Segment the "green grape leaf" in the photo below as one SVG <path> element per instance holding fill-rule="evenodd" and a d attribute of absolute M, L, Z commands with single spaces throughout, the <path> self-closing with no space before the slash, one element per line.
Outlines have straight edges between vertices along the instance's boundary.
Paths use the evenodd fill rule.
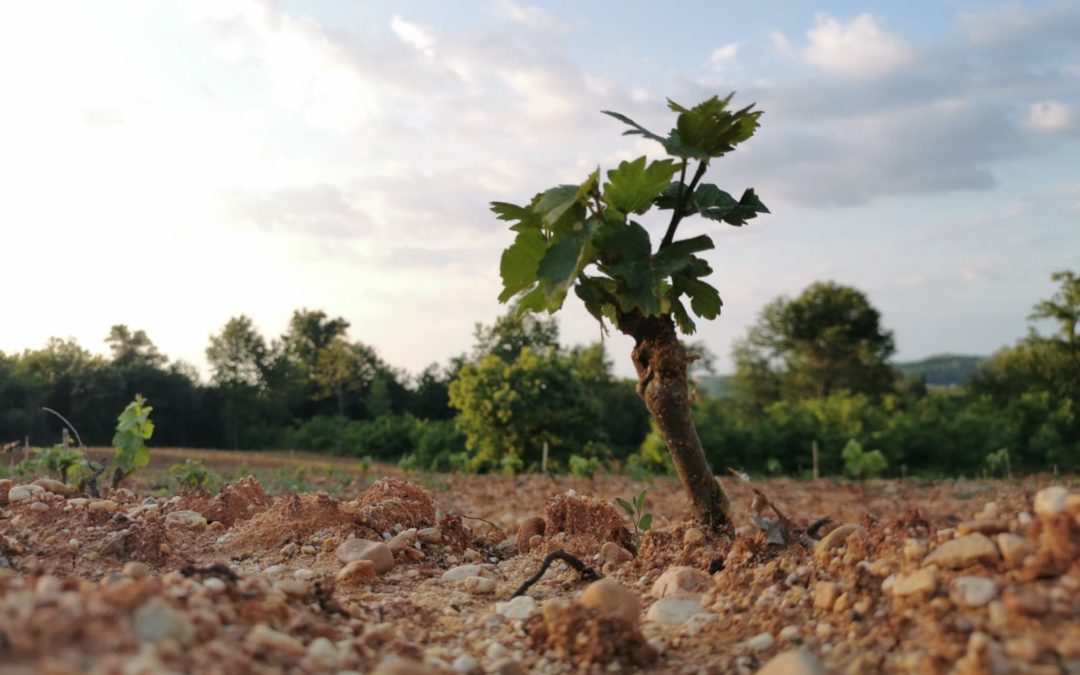
<path fill-rule="evenodd" d="M 693 202 L 694 212 L 699 212 L 704 217 L 708 219 L 725 222 L 734 226 L 740 226 L 745 225 L 747 221 L 756 217 L 760 213 L 770 213 L 751 187 L 747 189 L 740 200 L 736 201 L 730 194 L 711 184 L 700 185 L 695 192 Z"/>
<path fill-rule="evenodd" d="M 709 320 L 715 319 L 721 311 L 722 301 L 716 288 L 706 282 L 696 279 L 685 279 L 675 286 L 680 287 L 691 299 L 691 308 L 697 316 Z"/>
<path fill-rule="evenodd" d="M 616 168 L 607 173 L 609 181 L 605 187 L 603 195 L 604 201 L 611 207 L 623 213 L 643 214 L 651 207 L 654 201 L 667 187 L 675 173 L 679 172 L 679 165 L 671 160 L 654 161 L 646 166 L 647 157 L 643 156 L 631 162 L 624 161 Z"/>
<path fill-rule="evenodd" d="M 592 244 L 598 222 L 591 218 L 582 228 L 561 235 L 550 245 L 540 262 L 536 272 L 547 298 L 547 307 L 550 313 L 562 306 L 567 291 L 591 260 Z"/>
<path fill-rule="evenodd" d="M 519 232 L 511 246 L 504 250 L 500 264 L 500 271 L 504 286 L 504 290 L 499 296 L 499 301 L 504 303 L 536 281 L 539 264 L 545 253 L 547 244 L 540 230 L 530 230 Z"/>
<path fill-rule="evenodd" d="M 616 502 L 632 517 L 635 515 L 635 510 L 633 506 L 628 502 L 624 499 L 620 497 L 615 497 Z"/>
<path fill-rule="evenodd" d="M 760 111 L 752 111 L 753 104 L 735 112 L 730 112 L 726 109 L 734 94 L 731 94 L 722 99 L 715 96 L 689 109 L 682 106 L 669 99 L 669 109 L 679 113 L 676 127 L 670 136 L 693 152 L 687 156 L 703 160 L 721 156 L 733 150 L 735 146 L 751 137 L 759 125 Z"/>
<path fill-rule="evenodd" d="M 690 316 L 682 302 L 677 297 L 671 301 L 672 313 L 674 319 L 680 330 L 684 335 L 693 335 L 696 331 L 696 324 Z"/>
<path fill-rule="evenodd" d="M 649 531 L 651 529 L 653 520 L 653 516 L 651 513 L 647 513 L 640 519 L 637 526 L 640 531 L 645 532 Z"/>

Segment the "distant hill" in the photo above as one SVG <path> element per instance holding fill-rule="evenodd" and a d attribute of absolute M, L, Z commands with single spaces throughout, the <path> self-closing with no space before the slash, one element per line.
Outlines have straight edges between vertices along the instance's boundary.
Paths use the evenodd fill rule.
<path fill-rule="evenodd" d="M 923 360 L 893 364 L 904 375 L 914 376 L 923 375 L 928 386 L 938 386 L 964 385 L 976 374 L 979 365 L 988 357 L 965 355 L 943 354 L 928 357 Z"/>
<path fill-rule="evenodd" d="M 893 366 L 906 376 L 924 375 L 927 386 L 941 386 L 964 385 L 973 377 L 979 366 L 988 357 L 967 355 L 942 354 L 932 356 L 916 361 L 897 363 Z M 731 375 L 707 375 L 696 378 L 698 388 L 714 398 L 724 398 L 734 395 Z"/>

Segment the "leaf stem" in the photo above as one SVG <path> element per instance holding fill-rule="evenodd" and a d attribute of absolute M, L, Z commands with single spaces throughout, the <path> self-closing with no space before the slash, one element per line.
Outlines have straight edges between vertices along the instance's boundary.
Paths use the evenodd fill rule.
<path fill-rule="evenodd" d="M 684 191 L 682 187 L 685 176 L 686 162 L 683 167 L 680 177 L 680 191 L 675 210 L 666 232 L 658 250 L 670 245 L 673 241 L 676 229 L 683 218 L 686 202 L 693 193 L 707 169 L 708 164 L 707 160 L 701 160 L 689 185 L 688 185 Z"/>

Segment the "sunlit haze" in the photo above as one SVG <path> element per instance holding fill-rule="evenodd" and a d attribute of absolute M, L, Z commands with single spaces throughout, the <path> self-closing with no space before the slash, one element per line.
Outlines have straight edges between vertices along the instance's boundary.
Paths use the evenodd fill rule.
<path fill-rule="evenodd" d="M 207 339 L 233 315 L 248 314 L 267 338 L 281 335 L 293 310 L 306 306 L 348 319 L 351 338 L 373 345 L 387 362 L 414 372 L 469 349 L 475 322 L 491 322 L 500 313 L 498 261 L 511 235 L 487 210 L 491 200 L 522 201 L 557 183 L 580 182 L 591 170 L 662 150 L 652 142 L 620 136 L 623 126 L 598 111 L 614 109 L 662 131 L 672 123 L 665 97 L 689 105 L 718 93 L 765 110 L 758 135 L 715 164 L 709 178 L 732 193 L 752 185 L 773 213 L 743 228 L 693 222 L 686 233 L 713 232 L 718 248 L 708 255 L 725 308 L 699 335 L 719 357 L 719 371 L 730 371 L 729 349 L 767 301 L 827 278 L 863 289 L 895 334 L 900 360 L 942 353 L 987 354 L 1023 336 L 1030 306 L 1053 291 L 1050 272 L 1080 264 L 1080 3 L 636 3 L 400 2 L 213 0 L 45 1 L 8 4 L 0 25 L 0 262 L 0 352 L 42 347 L 49 336 L 69 337 L 100 354 L 111 324 L 145 330 L 163 353 L 204 369 Z M 572 295 L 561 318 L 564 343 L 596 341 L 600 330 Z M 617 372 L 629 373 L 627 338 L 612 335 L 609 344 Z"/>

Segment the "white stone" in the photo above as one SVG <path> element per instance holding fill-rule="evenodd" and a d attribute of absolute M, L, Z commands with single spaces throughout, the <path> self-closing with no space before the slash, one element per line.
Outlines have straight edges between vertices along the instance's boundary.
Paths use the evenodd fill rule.
<path fill-rule="evenodd" d="M 987 577 L 969 576 L 962 576 L 954 579 L 950 584 L 950 598 L 958 605 L 971 608 L 983 606 L 998 597 L 998 586 L 995 580 Z"/>
<path fill-rule="evenodd" d="M 153 643 L 170 638 L 182 645 L 189 643 L 196 637 L 196 627 L 186 613 L 174 609 L 169 603 L 159 596 L 154 596 L 141 605 L 133 614 L 135 633 L 140 643 Z"/>
<path fill-rule="evenodd" d="M 753 637 L 746 641 L 746 646 L 751 650 L 756 652 L 766 650 L 772 647 L 775 642 L 775 640 L 771 633 L 763 632 Z"/>
<path fill-rule="evenodd" d="M 465 579 L 463 584 L 468 591 L 475 595 L 489 594 L 494 592 L 496 588 L 496 582 L 492 579 L 479 576 L 473 576 Z"/>
<path fill-rule="evenodd" d="M 685 623 L 694 615 L 702 611 L 702 608 L 699 597 L 691 596 L 665 598 L 658 600 L 652 604 L 646 614 L 645 620 L 662 625 L 673 625 Z"/>
<path fill-rule="evenodd" d="M 529 618 L 538 612 L 539 609 L 535 599 L 530 596 L 520 596 L 505 602 L 500 602 L 496 603 L 495 608 L 496 613 L 511 619 L 524 620 Z"/>
<path fill-rule="evenodd" d="M 490 575 L 490 573 L 483 565 L 477 564 L 464 564 L 449 569 L 444 572 L 441 579 L 446 582 L 452 582 L 463 581 L 469 577 Z"/>
<path fill-rule="evenodd" d="M 179 510 L 169 513 L 165 518 L 166 525 L 191 529 L 204 529 L 207 525 L 206 517 L 196 511 L 190 510 Z"/>
<path fill-rule="evenodd" d="M 1068 492 L 1064 486 L 1052 486 L 1039 491 L 1036 495 L 1034 501 L 1034 510 L 1036 514 L 1041 517 L 1051 517 L 1064 512 L 1067 508 L 1066 501 L 1068 496 Z"/>
<path fill-rule="evenodd" d="M 451 667 L 455 672 L 468 673 L 477 669 L 479 665 L 475 658 L 467 654 L 462 654 L 455 659 L 452 664 Z"/>
<path fill-rule="evenodd" d="M 20 486 L 11 487 L 8 493 L 8 502 L 13 503 L 29 500 L 32 493 L 27 486 Z"/>
<path fill-rule="evenodd" d="M 652 595 L 659 599 L 688 594 L 702 589 L 709 583 L 709 577 L 703 572 L 693 567 L 687 566 L 675 566 L 669 568 L 657 578 L 652 587 Z"/>
<path fill-rule="evenodd" d="M 799 648 L 786 651 L 774 657 L 767 662 L 757 671 L 756 675 L 824 675 L 825 671 L 815 656 L 803 648 Z"/>

